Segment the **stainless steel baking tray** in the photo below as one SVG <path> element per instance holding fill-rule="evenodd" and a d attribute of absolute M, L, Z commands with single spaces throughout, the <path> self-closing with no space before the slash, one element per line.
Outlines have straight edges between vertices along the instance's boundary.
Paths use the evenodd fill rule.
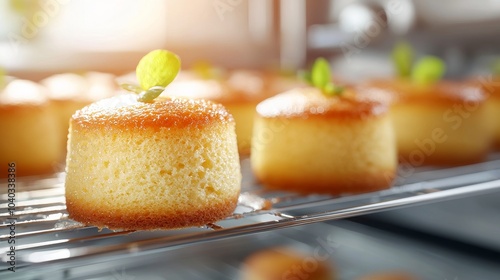
<path fill-rule="evenodd" d="M 238 206 L 233 215 L 224 220 L 204 227 L 165 231 L 121 231 L 99 230 L 95 227 L 82 225 L 69 219 L 65 209 L 64 190 L 64 174 L 60 173 L 52 176 L 18 178 L 16 187 L 15 230 L 16 274 L 9 272 L 7 266 L 3 266 L 0 271 L 0 277 L 22 275 L 30 271 L 39 272 L 42 267 L 70 267 L 87 263 L 96 263 L 109 258 L 118 259 L 130 254 L 145 255 L 156 252 L 169 250 L 196 243 L 301 225 L 371 213 L 384 210 L 483 193 L 494 192 L 500 190 L 500 153 L 490 155 L 487 161 L 471 165 L 451 168 L 413 167 L 403 166 L 394 186 L 390 189 L 366 194 L 341 196 L 313 195 L 304 196 L 287 192 L 268 191 L 255 183 L 247 159 L 242 161 L 243 187 Z M 2 199 L 0 217 L 2 221 L 0 228 L 0 256 L 4 265 L 9 259 L 8 253 L 10 249 L 7 241 L 11 238 L 7 200 L 7 185 L 3 182 L 0 195 Z"/>

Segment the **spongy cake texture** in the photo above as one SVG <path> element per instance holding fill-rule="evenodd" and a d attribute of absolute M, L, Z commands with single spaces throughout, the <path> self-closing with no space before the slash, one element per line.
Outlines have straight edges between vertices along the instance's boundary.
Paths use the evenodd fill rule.
<path fill-rule="evenodd" d="M 2 91 L 0 91 L 0 129 L 2 136 L 0 139 L 0 164 L 5 167 L 0 170 L 0 178 L 7 177 L 8 163 L 16 163 L 16 176 L 26 176 L 52 173 L 59 170 L 57 165 L 64 157 L 64 150 L 61 149 L 62 143 L 61 139 L 56 136 L 61 134 L 61 129 L 58 124 L 55 112 L 46 99 L 42 88 L 35 83 L 25 80 L 14 80 Z"/>
<path fill-rule="evenodd" d="M 71 217 L 78 221 L 103 227 L 126 229 L 144 229 L 173 228 L 202 225 L 221 219 L 232 213 L 236 205 L 240 189 L 241 175 L 233 119 L 222 106 L 201 100 L 197 101 L 182 99 L 165 99 L 149 103 L 129 101 L 130 95 L 102 101 L 100 105 L 92 105 L 76 113 L 72 118 L 68 146 L 66 189 L 67 207 Z M 113 111 L 108 109 L 110 103 L 115 103 Z"/>
<path fill-rule="evenodd" d="M 354 97 L 327 97 L 315 89 L 304 88 L 287 92 L 266 100 L 258 105 L 252 142 L 251 162 L 256 177 L 269 188 L 283 189 L 307 193 L 313 192 L 334 194 L 367 192 L 387 188 L 391 185 L 397 165 L 395 141 L 391 124 L 387 111 L 387 106 L 368 100 L 358 100 Z"/>
<path fill-rule="evenodd" d="M 458 165 L 474 163 L 483 160 L 488 153 L 493 142 L 492 117 L 486 100 L 484 91 L 479 87 L 471 83 L 454 81 L 441 81 L 432 85 L 417 85 L 404 80 L 385 80 L 372 82 L 371 86 L 374 90 L 385 91 L 393 100 L 390 112 L 396 135 L 399 156 L 401 160 L 414 166 L 419 166 L 423 164 L 446 165 Z"/>

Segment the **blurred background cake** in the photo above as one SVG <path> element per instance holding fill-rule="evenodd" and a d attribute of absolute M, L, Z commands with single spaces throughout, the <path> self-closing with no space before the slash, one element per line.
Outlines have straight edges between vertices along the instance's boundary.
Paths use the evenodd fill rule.
<path fill-rule="evenodd" d="M 249 256 L 244 260 L 241 275 L 238 280 L 267 280 L 290 279 L 330 280 L 337 279 L 333 268 L 323 259 L 315 258 L 313 253 L 305 253 L 289 247 L 273 247 L 267 249 L 261 250 L 254 253 Z"/>
<path fill-rule="evenodd" d="M 269 71 L 241 70 L 233 70 L 229 71 L 219 70 L 221 72 L 205 75 L 199 71 L 184 71 L 176 79 L 163 93 L 164 96 L 183 96 L 183 97 L 207 99 L 224 105 L 234 117 L 236 122 L 236 131 L 238 139 L 238 147 L 241 154 L 247 156 L 250 152 L 250 146 L 256 105 L 264 99 L 291 88 L 299 86 L 304 84 L 297 78 L 292 75 L 284 75 Z"/>
<path fill-rule="evenodd" d="M 387 98 L 392 100 L 390 112 L 396 135 L 399 156 L 401 160 L 414 166 L 420 166 L 424 164 L 434 164 L 457 165 L 478 162 L 484 159 L 490 150 L 493 137 L 490 126 L 491 119 L 487 105 L 485 92 L 479 86 L 466 82 L 443 81 L 428 85 L 423 85 L 401 79 L 377 81 L 370 82 L 367 87 L 375 94 L 388 94 Z"/>
<path fill-rule="evenodd" d="M 489 114 L 488 119 L 491 124 L 494 137 L 494 144 L 496 149 L 500 149 L 500 79 L 498 76 L 484 75 L 485 76 L 475 78 L 473 81 L 482 88 L 485 93 L 487 100 L 487 105 L 489 110 Z"/>
<path fill-rule="evenodd" d="M 58 121 L 62 131 L 60 136 L 65 147 L 66 144 L 70 118 L 76 111 L 93 102 L 102 99 L 115 95 L 118 89 L 115 81 L 115 76 L 107 73 L 91 72 L 87 72 L 82 74 L 68 73 L 53 75 L 41 81 L 41 84 L 46 87 L 48 98 L 53 106 L 58 117 Z"/>
<path fill-rule="evenodd" d="M 16 166 L 16 176 L 47 174 L 63 170 L 62 166 L 58 164 L 64 155 L 63 145 L 62 130 L 55 111 L 46 96 L 45 89 L 36 83 L 25 80 L 15 79 L 7 84 L 5 88 L 0 90 L 0 130 L 3 134 L 0 138 L 0 164 L 5 167 L 0 170 L 1 177 L 7 177 L 7 168 L 9 162 L 14 162 Z"/>
<path fill-rule="evenodd" d="M 314 192 L 336 194 L 369 192 L 390 187 L 397 168 L 396 149 L 393 129 L 388 112 L 388 104 L 359 94 L 354 89 L 347 89 L 337 96 L 328 96 L 316 88 L 309 87 L 291 90 L 265 100 L 257 105 L 257 114 L 252 141 L 252 151 L 251 158 L 252 168 L 257 179 L 269 188 L 310 193 Z"/>

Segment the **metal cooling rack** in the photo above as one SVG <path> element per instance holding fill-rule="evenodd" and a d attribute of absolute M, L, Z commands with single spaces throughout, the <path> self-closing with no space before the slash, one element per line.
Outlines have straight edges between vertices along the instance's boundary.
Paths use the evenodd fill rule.
<path fill-rule="evenodd" d="M 203 227 L 164 231 L 120 231 L 100 230 L 94 227 L 80 224 L 69 219 L 65 208 L 64 189 L 64 174 L 60 173 L 47 177 L 33 177 L 17 178 L 16 190 L 15 227 L 15 237 L 16 271 L 36 271 L 40 272 L 49 267 L 69 267 L 73 265 L 121 258 L 127 255 L 145 255 L 206 241 L 301 225 L 371 213 L 383 210 L 491 192 L 500 191 L 500 153 L 490 155 L 487 161 L 472 165 L 451 168 L 413 167 L 402 166 L 394 186 L 390 189 L 366 194 L 339 196 L 315 195 L 303 196 L 287 192 L 268 191 L 255 183 L 252 176 L 248 160 L 242 160 L 243 180 L 242 193 L 239 199 L 238 206 L 233 215 L 224 220 Z M 1 184 L 0 225 L 0 256 L 4 265 L 8 261 L 10 228 L 7 209 L 7 184 Z M 3 265 L 0 271 L 0 278 L 14 275 Z"/>

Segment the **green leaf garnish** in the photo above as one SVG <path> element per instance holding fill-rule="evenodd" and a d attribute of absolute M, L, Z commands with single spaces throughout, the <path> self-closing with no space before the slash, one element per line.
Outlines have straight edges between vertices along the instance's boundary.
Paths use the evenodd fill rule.
<path fill-rule="evenodd" d="M 412 71 L 411 75 L 412 81 L 418 84 L 427 85 L 432 84 L 440 80 L 446 71 L 446 67 L 444 62 L 440 59 L 436 57 L 432 56 L 425 56 L 417 62 Z"/>
<path fill-rule="evenodd" d="M 136 69 L 136 73 L 140 86 L 129 84 L 123 84 L 119 85 L 124 89 L 139 94 L 138 101 L 145 102 L 151 102 L 156 98 L 164 91 L 166 86 L 172 82 L 180 70 L 181 62 L 179 57 L 175 54 L 166 50 L 154 50 L 143 57 L 139 62 Z"/>
<path fill-rule="evenodd" d="M 158 86 L 165 87 L 174 80 L 180 69 L 181 63 L 180 58 L 175 54 L 166 50 L 154 50 L 143 57 L 139 62 L 136 69 L 136 75 L 142 89 L 147 90 L 153 87 Z"/>
<path fill-rule="evenodd" d="M 411 78 L 411 81 L 417 84 L 426 85 L 432 84 L 440 80 L 445 73 L 446 69 L 445 63 L 439 58 L 432 56 L 426 56 L 418 60 L 413 66 L 414 54 L 411 45 L 405 42 L 399 42 L 394 47 L 392 53 L 392 58 L 395 70 L 400 78 Z"/>
<path fill-rule="evenodd" d="M 392 57 L 393 63 L 399 77 L 406 78 L 410 77 L 411 73 L 414 54 L 410 44 L 403 42 L 399 42 L 394 46 L 392 53 Z"/>
<path fill-rule="evenodd" d="M 327 60 L 323 58 L 319 58 L 315 60 L 315 61 L 310 72 L 306 71 L 302 72 L 302 78 L 308 82 L 315 87 L 322 90 L 325 95 L 330 96 L 337 95 L 343 92 L 343 88 L 336 85 L 331 81 L 331 77 L 330 66 Z"/>
<path fill-rule="evenodd" d="M 165 89 L 165 87 L 157 86 L 156 86 L 144 91 L 143 91 L 139 94 L 138 101 L 145 102 L 151 102 L 161 94 Z"/>
<path fill-rule="evenodd" d="M 316 59 L 312 67 L 311 74 L 311 81 L 313 85 L 314 86 L 321 89 L 324 89 L 330 81 L 331 77 L 329 64 L 327 60 L 323 58 L 320 58 Z"/>

